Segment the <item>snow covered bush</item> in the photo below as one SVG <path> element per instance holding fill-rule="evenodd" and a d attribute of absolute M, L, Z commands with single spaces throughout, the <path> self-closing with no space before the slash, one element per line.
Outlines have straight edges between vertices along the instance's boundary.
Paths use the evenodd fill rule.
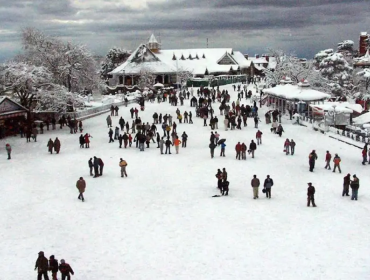
<path fill-rule="evenodd" d="M 150 68 L 142 68 L 140 71 L 138 83 L 139 88 L 143 91 L 145 87 L 149 87 L 148 88 L 152 87 L 155 83 L 155 76 Z"/>
<path fill-rule="evenodd" d="M 102 79 L 107 80 L 108 78 L 108 73 L 126 61 L 131 54 L 131 52 L 132 51 L 115 47 L 111 49 L 110 49 L 105 57 L 104 61 L 101 65 L 100 76 L 101 74 Z"/>

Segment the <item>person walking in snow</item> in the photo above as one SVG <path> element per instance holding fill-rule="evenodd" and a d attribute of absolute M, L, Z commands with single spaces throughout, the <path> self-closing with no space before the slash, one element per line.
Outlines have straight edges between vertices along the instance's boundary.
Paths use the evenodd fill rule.
<path fill-rule="evenodd" d="M 296 144 L 293 139 L 291 139 L 290 144 L 290 148 L 291 150 L 290 151 L 291 155 L 294 155 L 295 149 Z"/>
<path fill-rule="evenodd" d="M 54 144 L 51 138 L 50 138 L 47 144 L 48 149 L 48 153 L 49 151 L 51 155 L 52 154 L 54 146 Z"/>
<path fill-rule="evenodd" d="M 93 171 L 92 173 L 94 165 L 93 164 L 92 158 L 90 158 L 88 162 L 88 164 L 90 172 L 90 176 L 93 176 Z"/>
<path fill-rule="evenodd" d="M 348 173 L 343 179 L 343 187 L 342 196 L 349 196 L 349 187 L 351 182 L 351 178 L 349 177 L 352 176 Z"/>
<path fill-rule="evenodd" d="M 113 135 L 113 130 L 110 128 L 108 133 L 109 137 L 109 143 L 115 142 L 114 141 L 112 137 Z"/>
<path fill-rule="evenodd" d="M 257 149 L 257 145 L 256 144 L 252 139 L 251 142 L 249 146 L 249 149 L 252 155 L 252 158 L 254 158 L 254 154 L 256 149 Z"/>
<path fill-rule="evenodd" d="M 239 159 L 240 161 L 241 151 L 242 148 L 240 142 L 238 142 L 235 147 L 236 155 L 236 159 Z"/>
<path fill-rule="evenodd" d="M 94 178 L 99 177 L 99 161 L 97 157 L 95 155 L 94 157 L 93 163 L 94 169 Z"/>
<path fill-rule="evenodd" d="M 339 154 L 335 154 L 335 156 L 333 160 L 334 164 L 333 172 L 335 173 L 336 168 L 338 168 L 340 174 L 341 172 L 340 164 L 341 160 L 341 158 L 337 155 Z"/>
<path fill-rule="evenodd" d="M 188 136 L 185 131 L 184 131 L 182 135 L 181 134 L 182 142 L 182 147 L 185 148 L 186 148 L 186 147 Z"/>
<path fill-rule="evenodd" d="M 225 151 L 226 145 L 224 142 L 220 144 L 221 148 L 220 156 L 226 157 L 225 156 Z"/>
<path fill-rule="evenodd" d="M 126 176 L 127 178 L 126 168 L 127 166 L 127 162 L 121 158 L 120 159 L 119 165 L 121 169 L 121 177 L 122 177 Z"/>
<path fill-rule="evenodd" d="M 163 154 L 163 151 L 165 142 L 163 138 L 163 136 L 158 143 L 159 143 L 159 146 L 161 154 Z"/>
<path fill-rule="evenodd" d="M 112 126 L 112 120 L 110 115 L 108 115 L 108 117 L 106 119 L 107 124 L 108 128 L 111 128 Z"/>
<path fill-rule="evenodd" d="M 179 152 L 179 147 L 182 142 L 180 140 L 178 136 L 176 136 L 175 141 L 174 139 L 173 144 L 175 147 L 176 154 L 180 153 Z"/>
<path fill-rule="evenodd" d="M 332 157 L 329 151 L 326 151 L 325 162 L 326 162 L 325 169 L 329 168 L 327 169 L 331 170 L 330 164 L 331 160 L 331 156 Z"/>
<path fill-rule="evenodd" d="M 284 132 L 284 130 L 281 124 L 279 124 L 276 130 L 276 132 L 279 136 L 280 138 L 282 136 L 282 132 Z"/>
<path fill-rule="evenodd" d="M 315 166 L 315 162 L 317 159 L 318 158 L 316 153 L 315 150 L 311 150 L 313 151 L 309 154 L 309 171 L 312 172 L 313 172 L 313 170 Z"/>
<path fill-rule="evenodd" d="M 10 145 L 10 144 L 7 143 L 6 146 L 5 146 L 8 158 L 6 159 L 10 160 L 11 158 L 11 153 L 12 149 Z"/>
<path fill-rule="evenodd" d="M 114 134 L 114 140 L 118 140 L 119 132 L 119 130 L 120 132 L 119 127 L 116 126 Z"/>
<path fill-rule="evenodd" d="M 229 124 L 229 120 L 225 115 L 224 123 L 225 131 L 228 131 Z"/>
<path fill-rule="evenodd" d="M 61 146 L 61 143 L 59 139 L 58 138 L 57 136 L 56 139 L 54 141 L 54 149 L 57 154 L 59 154 Z"/>
<path fill-rule="evenodd" d="M 362 164 L 365 165 L 366 165 L 367 159 L 367 150 L 364 148 L 362 151 L 362 157 L 363 159 Z"/>
<path fill-rule="evenodd" d="M 221 194 L 224 196 L 228 196 L 229 188 L 229 181 L 225 180 L 223 180 L 223 182 L 221 184 Z"/>
<path fill-rule="evenodd" d="M 313 183 L 308 183 L 307 196 L 307 207 L 310 207 L 310 203 L 312 202 L 312 206 L 315 207 L 316 207 L 314 196 L 315 194 L 315 187 L 311 184 Z"/>
<path fill-rule="evenodd" d="M 246 160 L 246 157 L 247 147 L 244 142 L 241 144 L 241 150 L 242 160 Z"/>
<path fill-rule="evenodd" d="M 44 276 L 44 280 L 49 280 L 48 274 L 47 274 L 49 266 L 48 263 L 48 259 L 44 256 L 44 252 L 42 251 L 41 250 L 38 254 L 38 257 L 35 264 L 35 271 L 36 269 L 38 274 L 37 279 L 40 280 L 42 279 L 42 276 Z"/>
<path fill-rule="evenodd" d="M 76 183 L 76 188 L 78 189 L 79 193 L 78 199 L 81 200 L 83 201 L 81 202 L 84 202 L 84 198 L 83 194 L 85 191 L 86 187 L 86 183 L 84 179 L 82 178 L 84 177 L 80 177 L 78 181 Z"/>
<path fill-rule="evenodd" d="M 81 134 L 79 138 L 79 140 L 80 148 L 84 148 L 85 141 L 85 137 Z"/>
<path fill-rule="evenodd" d="M 258 116 L 256 115 L 255 114 L 254 119 L 255 128 L 258 128 L 258 123 L 260 120 Z"/>
<path fill-rule="evenodd" d="M 51 255 L 49 258 L 49 269 L 52 273 L 52 280 L 57 280 L 58 266 L 58 261 L 56 260 L 54 255 Z"/>
<path fill-rule="evenodd" d="M 60 271 L 62 276 L 62 280 L 70 280 L 71 278 L 70 274 L 74 275 L 74 272 L 70 265 L 67 263 L 66 263 L 64 259 L 61 259 L 61 264 L 59 266 L 59 271 Z"/>
<path fill-rule="evenodd" d="M 104 163 L 101 158 L 98 158 L 99 172 L 99 176 L 102 176 L 103 174 Z"/>
<path fill-rule="evenodd" d="M 289 139 L 287 138 L 284 143 L 284 152 L 287 154 L 285 155 L 289 155 L 290 143 Z"/>
<path fill-rule="evenodd" d="M 216 144 L 212 142 L 210 142 L 209 146 L 210 150 L 211 158 L 214 158 L 214 151 L 216 147 Z"/>
<path fill-rule="evenodd" d="M 167 150 L 170 155 L 171 153 L 170 148 L 172 144 L 172 142 L 171 142 L 169 137 L 167 137 L 167 140 L 165 141 L 166 151 L 165 149 L 165 154 L 167 154 Z"/>
<path fill-rule="evenodd" d="M 89 143 L 90 145 L 90 138 L 91 138 L 93 137 L 89 134 L 87 132 L 84 136 L 85 149 L 86 148 L 90 148 Z"/>
<path fill-rule="evenodd" d="M 256 175 L 253 175 L 253 179 L 251 181 L 251 185 L 253 189 L 253 199 L 259 198 L 258 197 L 258 191 L 260 184 L 260 182 Z"/>
<path fill-rule="evenodd" d="M 353 179 L 350 184 L 351 190 L 352 188 L 352 193 L 351 200 L 356 200 L 357 202 L 358 198 L 358 192 L 360 185 L 359 180 L 356 175 L 353 175 Z"/>
<path fill-rule="evenodd" d="M 262 143 L 262 134 L 263 134 L 259 129 L 256 133 L 256 137 L 257 145 L 263 144 Z"/>
<path fill-rule="evenodd" d="M 266 195 L 267 198 L 271 199 L 271 189 L 274 183 L 273 182 L 272 178 L 270 178 L 270 175 L 267 175 L 267 177 L 264 182 L 264 187 Z"/>

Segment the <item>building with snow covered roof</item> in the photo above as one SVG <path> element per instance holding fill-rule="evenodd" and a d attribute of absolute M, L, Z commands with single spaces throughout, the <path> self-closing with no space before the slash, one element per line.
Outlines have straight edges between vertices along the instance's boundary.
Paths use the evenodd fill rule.
<path fill-rule="evenodd" d="M 153 34 L 152 34 L 147 44 L 141 44 L 122 65 L 119 66 L 109 73 L 110 77 L 109 86 L 126 85 L 136 85 L 143 71 L 148 71 L 152 73 L 156 76 L 156 82 L 168 85 L 176 83 L 177 79 L 178 72 L 190 72 L 193 77 L 202 77 L 210 75 L 216 76 L 221 75 L 237 75 L 247 73 L 251 62 L 247 60 L 241 52 L 235 51 L 231 48 L 215 48 L 193 49 L 181 49 L 163 50 Z"/>

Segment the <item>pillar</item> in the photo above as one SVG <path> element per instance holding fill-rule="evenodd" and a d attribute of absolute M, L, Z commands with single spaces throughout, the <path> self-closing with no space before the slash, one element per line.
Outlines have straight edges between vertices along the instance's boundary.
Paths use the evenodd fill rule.
<path fill-rule="evenodd" d="M 134 77 L 135 76 L 131 75 L 131 85 L 134 85 Z"/>

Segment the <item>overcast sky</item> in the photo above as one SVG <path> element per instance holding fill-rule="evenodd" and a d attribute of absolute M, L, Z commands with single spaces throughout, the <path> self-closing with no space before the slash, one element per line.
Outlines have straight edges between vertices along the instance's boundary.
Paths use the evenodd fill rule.
<path fill-rule="evenodd" d="M 209 47 L 229 47 L 251 55 L 265 53 L 267 48 L 280 49 L 295 53 L 299 56 L 310 58 L 321 49 L 334 48 L 338 42 L 347 39 L 353 40 L 357 49 L 360 31 L 370 32 L 370 0 L 148 0 L 0 0 L 0 62 L 8 59 L 21 50 L 20 34 L 23 27 L 35 27 L 47 34 L 77 43 L 85 44 L 93 53 L 104 56 L 111 47 L 118 47 L 133 50 L 141 43 L 145 43 L 153 32 L 162 43 L 162 48 L 199 48 L 207 46 L 207 37 Z"/>

